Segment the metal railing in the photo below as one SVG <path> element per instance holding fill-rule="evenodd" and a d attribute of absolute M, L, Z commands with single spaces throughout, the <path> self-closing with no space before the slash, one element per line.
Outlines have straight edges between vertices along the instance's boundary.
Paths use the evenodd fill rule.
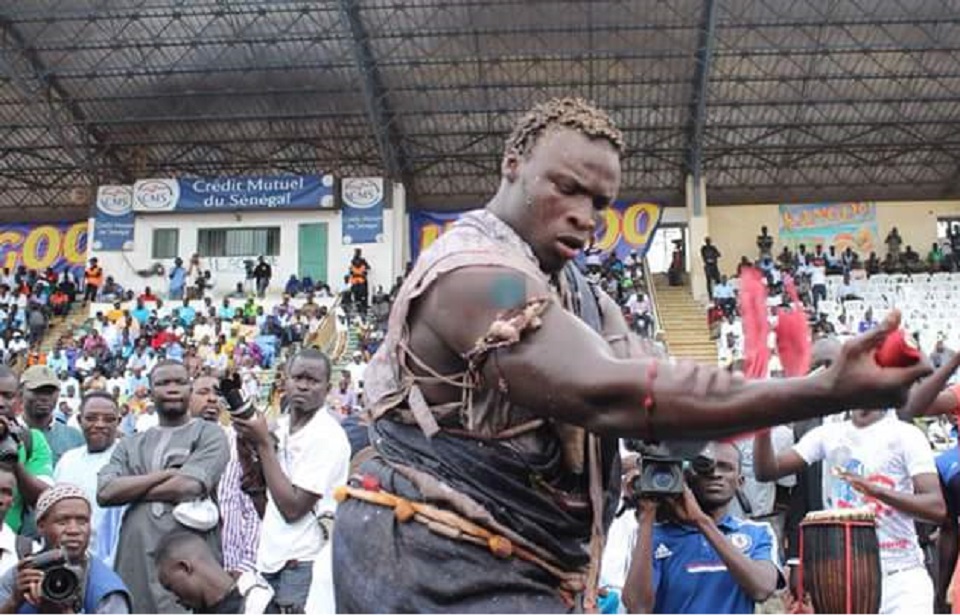
<path fill-rule="evenodd" d="M 654 338 L 656 334 L 661 328 L 661 320 L 659 312 L 659 303 L 652 273 L 646 256 L 642 258 L 642 270 L 648 296 L 650 300 L 651 314 L 653 319 L 652 334 L 651 338 Z M 666 348 L 666 339 L 663 343 Z"/>

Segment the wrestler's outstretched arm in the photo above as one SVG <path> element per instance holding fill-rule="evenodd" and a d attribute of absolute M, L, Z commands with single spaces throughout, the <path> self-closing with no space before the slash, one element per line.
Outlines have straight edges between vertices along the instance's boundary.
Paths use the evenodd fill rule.
<path fill-rule="evenodd" d="M 910 420 L 918 416 L 933 416 L 955 412 L 960 405 L 956 391 L 952 388 L 944 390 L 949 379 L 960 365 L 960 353 L 954 355 L 932 374 L 912 388 L 905 404 L 898 411 L 898 416 L 904 420 Z"/>
<path fill-rule="evenodd" d="M 676 363 L 648 358 L 619 359 L 601 336 L 555 303 L 542 312 L 540 326 L 523 331 L 519 341 L 489 353 L 481 368 L 487 383 L 504 385 L 511 400 L 547 417 L 583 426 L 597 433 L 645 438 L 696 439 L 729 436 L 749 430 L 856 408 L 900 407 L 914 381 L 932 371 L 926 362 L 907 368 L 880 368 L 873 359 L 874 351 L 886 334 L 899 326 L 899 313 L 890 313 L 881 326 L 846 343 L 837 362 L 826 370 L 807 377 L 746 382 L 718 368 L 682 361 Z M 418 327 L 426 327 L 454 353 L 466 357 L 489 332 L 491 324 L 508 309 L 522 305 L 524 301 L 552 295 L 546 285 L 513 271 L 494 267 L 467 267 L 444 275 L 431 286 L 414 309 L 413 338 Z M 652 413 L 643 409 L 648 393 L 654 401 Z M 510 305 L 503 301 L 516 294 Z"/>

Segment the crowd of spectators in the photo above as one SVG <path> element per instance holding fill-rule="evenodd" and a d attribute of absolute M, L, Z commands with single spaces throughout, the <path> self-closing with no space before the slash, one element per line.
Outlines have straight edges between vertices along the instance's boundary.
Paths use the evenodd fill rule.
<path fill-rule="evenodd" d="M 614 250 L 604 255 L 596 246 L 586 250 L 580 266 L 590 282 L 600 287 L 619 305 L 628 324 L 635 333 L 646 338 L 652 338 L 655 333 L 651 302 L 644 273 L 642 258 L 638 257 L 636 250 L 632 250 L 621 259 Z"/>
<path fill-rule="evenodd" d="M 69 541 L 90 578 L 71 610 L 103 613 L 203 611 L 229 607 L 304 612 L 325 532 L 316 522 L 315 511 L 333 511 L 332 488 L 345 482 L 350 452 L 345 430 L 362 405 L 362 381 L 367 362 L 382 340 L 390 307 L 403 277 L 388 294 L 380 287 L 369 298 L 366 280 L 370 267 L 358 250 L 349 270 L 350 289 L 339 305 L 324 282 L 291 276 L 281 297 L 266 297 L 272 271 L 262 257 L 233 292 L 218 296 L 215 281 L 196 256 L 161 273 L 168 288 L 123 289 L 92 258 L 83 275 L 4 271 L 0 286 L 5 365 L 0 366 L 0 422 L 11 432 L 18 425 L 21 462 L 10 468 L 0 462 L 0 515 L 7 523 L 0 532 L 39 541 L 37 548 L 59 545 L 62 539 L 46 533 L 52 517 L 67 515 L 85 518 L 86 530 Z M 52 607 L 44 597 L 23 590 L 22 576 L 39 580 L 43 574 L 4 550 L 0 559 L 0 613 Z M 355 331 L 358 347 L 335 375 L 330 359 L 315 347 L 323 324 L 338 320 Z M 235 384 L 243 400 L 278 412 L 275 426 L 260 419 L 224 421 L 224 378 Z M 172 569 L 199 554 L 210 567 L 209 587 L 193 591 Z M 81 325 L 67 328 L 54 340 L 46 334 L 50 317 L 68 315 Z M 277 385 L 270 399 L 262 399 L 261 376 L 279 368 Z M 262 470 L 270 456 L 278 462 L 280 476 Z M 331 598 L 312 596 L 315 605 Z M 350 433 L 362 439 L 363 429 Z"/>
<path fill-rule="evenodd" d="M 815 245 L 810 247 L 800 243 L 794 251 L 786 245 L 774 256 L 772 237 L 764 226 L 757 238 L 758 256 L 752 261 L 744 255 L 731 276 L 721 272 L 718 266 L 720 253 L 707 237 L 701 251 L 711 303 L 707 317 L 713 335 L 717 340 L 720 365 L 735 367 L 743 355 L 743 338 L 738 306 L 739 273 L 743 267 L 755 266 L 762 272 L 768 289 L 768 305 L 771 324 L 775 324 L 777 311 L 791 302 L 783 292 L 785 278 L 792 281 L 815 336 L 837 336 L 842 339 L 876 326 L 877 322 L 871 305 L 862 303 L 870 277 L 881 275 L 914 277 L 943 272 L 957 272 L 960 267 L 960 225 L 951 225 L 946 239 L 934 244 L 924 260 L 909 244 L 905 248 L 897 227 L 892 228 L 885 238 L 887 253 L 881 260 L 873 250 L 865 259 L 849 246 L 844 247 Z M 772 365 L 775 370 L 779 362 L 775 356 Z M 770 346 L 773 350 L 775 339 L 771 337 Z"/>

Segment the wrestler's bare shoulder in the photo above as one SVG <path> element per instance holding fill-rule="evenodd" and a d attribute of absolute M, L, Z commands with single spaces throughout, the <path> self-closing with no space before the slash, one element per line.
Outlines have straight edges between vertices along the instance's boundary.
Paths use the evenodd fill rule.
<path fill-rule="evenodd" d="M 470 266 L 456 269 L 439 277 L 413 305 L 408 323 L 413 335 L 421 326 L 429 329 L 441 341 L 457 354 L 462 354 L 473 348 L 477 340 L 486 333 L 490 325 L 501 313 L 521 306 L 530 299 L 550 297 L 551 292 L 544 282 L 530 277 L 521 272 L 500 266 Z"/>

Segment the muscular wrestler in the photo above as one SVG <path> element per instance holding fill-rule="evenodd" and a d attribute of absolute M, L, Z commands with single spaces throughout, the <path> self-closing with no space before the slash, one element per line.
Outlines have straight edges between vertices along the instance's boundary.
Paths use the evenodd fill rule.
<path fill-rule="evenodd" d="M 581 276 L 571 261 L 591 240 L 600 214 L 618 195 L 623 137 L 606 114 L 578 99 L 561 99 L 537 105 L 520 120 L 505 145 L 499 189 L 485 209 L 467 214 L 421 255 L 394 302 L 387 335 L 364 377 L 375 457 L 361 465 L 367 489 L 344 489 L 333 541 L 336 599 L 339 612 L 559 612 L 595 604 L 596 574 L 605 531 L 619 493 L 617 437 L 664 438 L 713 438 L 859 406 L 878 407 L 899 404 L 907 388 L 930 368 L 880 369 L 872 359 L 874 346 L 899 323 L 895 315 L 875 331 L 850 342 L 831 369 L 806 378 L 746 383 L 714 368 L 656 360 L 639 352 L 615 303 Z"/>

